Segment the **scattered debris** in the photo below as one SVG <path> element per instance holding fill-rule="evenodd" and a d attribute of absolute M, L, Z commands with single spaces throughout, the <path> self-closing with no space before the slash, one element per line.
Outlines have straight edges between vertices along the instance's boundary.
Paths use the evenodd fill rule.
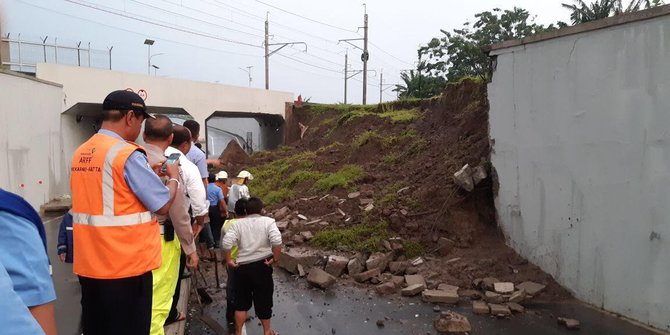
<path fill-rule="evenodd" d="M 512 312 L 515 313 L 523 313 L 525 310 L 525 308 L 519 304 L 518 303 L 510 302 L 511 303 L 507 303 L 507 305 Z"/>
<path fill-rule="evenodd" d="M 301 220 L 302 220 L 306 221 L 307 219 L 307 217 L 301 214 L 298 214 L 297 217 Z"/>
<path fill-rule="evenodd" d="M 419 257 L 417 257 L 410 261 L 410 263 L 414 266 L 418 266 L 424 263 L 424 262 L 423 258 Z"/>
<path fill-rule="evenodd" d="M 329 255 L 324 271 L 337 278 L 341 276 L 344 272 L 349 262 L 349 259 L 341 256 L 331 255 L 330 257 Z"/>
<path fill-rule="evenodd" d="M 376 323 L 377 327 L 382 328 L 385 326 L 385 321 L 381 319 L 379 320 L 377 320 Z"/>
<path fill-rule="evenodd" d="M 354 280 L 360 283 L 365 282 L 381 274 L 380 270 L 377 268 L 370 270 L 356 274 L 353 275 Z"/>
<path fill-rule="evenodd" d="M 460 314 L 451 311 L 447 311 L 441 313 L 439 318 L 434 322 L 434 326 L 437 331 L 443 333 L 456 333 L 471 332 L 471 326 L 467 318 Z"/>
<path fill-rule="evenodd" d="M 481 315 L 488 314 L 490 313 L 490 309 L 487 303 L 483 301 L 473 301 L 472 305 L 473 313 Z"/>
<path fill-rule="evenodd" d="M 367 205 L 364 209 L 365 212 L 369 212 L 375 208 L 373 204 L 371 203 Z"/>
<path fill-rule="evenodd" d="M 504 317 L 512 315 L 510 308 L 508 306 L 499 304 L 489 304 L 491 314 L 498 317 Z"/>
<path fill-rule="evenodd" d="M 526 281 L 516 286 L 517 289 L 522 290 L 523 290 L 528 294 L 532 296 L 535 296 L 546 288 L 546 285 L 544 285 L 529 281 Z"/>
<path fill-rule="evenodd" d="M 423 276 L 421 275 L 405 275 L 405 281 L 408 286 L 414 285 L 417 284 L 421 284 L 425 286 L 426 286 L 426 282 Z"/>
<path fill-rule="evenodd" d="M 497 293 L 490 291 L 486 291 L 484 297 L 484 299 L 486 302 L 499 304 L 504 302 L 504 296 L 501 295 Z"/>
<path fill-rule="evenodd" d="M 302 231 L 304 232 L 300 232 L 300 236 L 302 236 L 305 242 L 306 241 L 310 241 L 313 237 L 313 236 L 312 232 L 308 231 Z"/>
<path fill-rule="evenodd" d="M 472 168 L 467 164 L 454 174 L 453 177 L 455 184 L 463 189 L 468 192 L 472 192 L 475 185 L 472 176 Z"/>
<path fill-rule="evenodd" d="M 335 284 L 336 278 L 324 271 L 318 268 L 314 267 L 309 272 L 307 277 L 307 281 L 311 284 L 322 289 L 326 289 Z"/>
<path fill-rule="evenodd" d="M 513 293 L 510 297 L 508 301 L 512 303 L 519 303 L 525 299 L 526 297 L 526 291 L 522 289 Z"/>
<path fill-rule="evenodd" d="M 351 192 L 353 193 L 349 193 L 348 196 L 349 199 L 353 199 L 358 197 L 360 196 L 360 192 Z"/>
<path fill-rule="evenodd" d="M 426 288 L 425 284 L 412 284 L 414 285 L 410 285 L 405 288 L 401 290 L 401 295 L 406 296 L 415 296 L 417 295 L 426 289 Z"/>
<path fill-rule="evenodd" d="M 384 283 L 380 284 L 375 287 L 375 292 L 376 290 L 377 294 L 382 296 L 384 295 L 388 295 L 396 292 L 396 288 L 395 284 L 391 281 L 389 281 Z"/>
<path fill-rule="evenodd" d="M 558 317 L 557 320 L 558 324 L 563 325 L 568 329 L 573 330 L 578 330 L 580 327 L 580 321 L 573 319 L 561 317 Z"/>
<path fill-rule="evenodd" d="M 497 293 L 504 294 L 508 294 L 513 292 L 514 290 L 514 284 L 510 282 L 496 282 L 498 283 L 494 283 L 494 291 Z"/>
<path fill-rule="evenodd" d="M 424 290 L 422 293 L 422 300 L 425 302 L 440 303 L 453 304 L 457 304 L 460 299 L 457 292 L 455 291 L 428 290 Z"/>
<path fill-rule="evenodd" d="M 350 259 L 347 265 L 347 271 L 351 276 L 356 275 L 364 271 L 365 267 L 363 263 L 357 258 L 354 258 Z"/>
<path fill-rule="evenodd" d="M 487 178 L 487 173 L 484 167 L 480 165 L 480 166 L 475 167 L 472 171 L 472 178 L 475 185 L 479 184 L 482 181 Z"/>

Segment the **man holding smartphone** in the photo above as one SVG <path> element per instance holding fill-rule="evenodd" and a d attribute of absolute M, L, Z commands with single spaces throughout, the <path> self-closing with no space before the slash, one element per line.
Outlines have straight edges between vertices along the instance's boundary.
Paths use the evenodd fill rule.
<path fill-rule="evenodd" d="M 150 335 L 164 335 L 164 325 L 171 309 L 173 297 L 180 275 L 180 254 L 182 249 L 186 257 L 185 266 L 192 270 L 197 267 L 199 259 L 197 254 L 190 216 L 188 212 L 189 206 L 188 200 L 184 191 L 185 186 L 180 168 L 179 189 L 169 212 L 169 216 L 159 216 L 158 220 L 161 225 L 162 261 L 161 267 L 153 271 L 153 294 L 151 328 Z M 162 164 L 161 170 L 166 169 L 168 165 L 178 163 L 181 153 L 172 153 L 166 159 L 164 152 L 173 140 L 173 125 L 171 120 L 163 115 L 156 115 L 154 119 L 148 119 L 145 124 L 143 137 L 149 163 L 153 165 Z M 162 178 L 166 183 L 168 178 Z M 178 238 L 175 240 L 175 232 Z"/>
<path fill-rule="evenodd" d="M 166 165 L 167 185 L 162 182 L 155 172 L 161 165 L 149 166 L 145 149 L 134 143 L 140 134 L 143 121 L 152 116 L 147 113 L 143 99 L 133 92 L 120 90 L 109 94 L 103 102 L 101 129 L 75 151 L 71 166 L 71 183 L 74 247 L 74 271 L 79 277 L 82 294 L 82 327 L 85 334 L 108 334 L 147 335 L 150 329 L 152 296 L 152 271 L 161 265 L 161 242 L 158 222 L 154 214 L 167 215 L 177 193 L 179 172 L 177 164 Z"/>

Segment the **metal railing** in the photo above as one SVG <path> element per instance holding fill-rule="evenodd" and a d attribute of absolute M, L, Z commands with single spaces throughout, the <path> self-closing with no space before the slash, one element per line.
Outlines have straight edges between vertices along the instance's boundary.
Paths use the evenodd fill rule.
<path fill-rule="evenodd" d="M 0 38 L 0 43 L 5 44 L 7 51 L 4 55 L 0 53 L 2 55 L 1 64 L 19 72 L 35 72 L 37 63 L 51 63 L 91 67 L 112 69 L 112 52 L 113 46 L 103 50 L 91 48 L 91 43 L 89 42 L 83 46 L 81 41 L 74 43 L 58 43 L 58 38 L 53 38 L 53 42 L 49 42 L 49 37 L 40 38 L 40 42 L 33 41 L 22 39 L 19 33 L 16 38 L 12 38 L 10 34 L 7 35 Z"/>

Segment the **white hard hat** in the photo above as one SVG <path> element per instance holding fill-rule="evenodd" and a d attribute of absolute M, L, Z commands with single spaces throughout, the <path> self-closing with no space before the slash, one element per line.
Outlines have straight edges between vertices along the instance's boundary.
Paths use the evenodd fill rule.
<path fill-rule="evenodd" d="M 247 178 L 249 180 L 253 180 L 253 177 L 251 173 L 245 170 L 241 170 L 237 176 L 237 178 Z"/>
<path fill-rule="evenodd" d="M 228 178 L 228 176 L 227 172 L 224 171 L 220 171 L 220 172 L 216 174 L 216 180 L 228 179 L 226 178 Z"/>

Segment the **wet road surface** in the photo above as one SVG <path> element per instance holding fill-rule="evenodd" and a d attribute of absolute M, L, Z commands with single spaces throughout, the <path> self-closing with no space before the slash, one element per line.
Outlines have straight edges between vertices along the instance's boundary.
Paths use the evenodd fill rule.
<path fill-rule="evenodd" d="M 281 335 L 314 334 L 335 335 L 339 334 L 354 335 L 381 334 L 438 334 L 433 326 L 433 320 L 440 314 L 434 310 L 435 304 L 424 303 L 418 298 L 393 297 L 384 298 L 357 287 L 334 287 L 327 291 L 310 288 L 304 279 L 297 279 L 275 268 L 275 292 L 272 325 Z M 470 304 L 463 302 L 457 307 L 446 305 L 440 305 L 440 311 L 452 310 L 465 315 L 472 325 L 472 334 L 556 335 L 563 334 L 652 335 L 657 333 L 586 306 L 576 301 L 563 303 L 535 305 L 527 305 L 526 313 L 514 315 L 511 319 L 500 319 L 472 314 Z M 206 308 L 206 313 L 225 325 L 225 302 L 216 302 Z M 557 324 L 556 318 L 560 316 L 578 319 L 581 323 L 581 330 L 577 332 L 568 330 Z M 189 326 L 190 334 L 212 334 L 198 319 L 191 319 Z M 262 334 L 262 329 L 257 319 L 252 319 L 247 324 L 248 335 Z M 377 327 L 376 320 L 384 320 L 384 328 Z"/>

